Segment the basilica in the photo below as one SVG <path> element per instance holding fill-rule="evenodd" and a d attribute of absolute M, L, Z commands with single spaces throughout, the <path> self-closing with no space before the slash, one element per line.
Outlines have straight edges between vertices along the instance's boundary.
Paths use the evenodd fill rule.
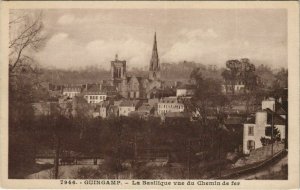
<path fill-rule="evenodd" d="M 126 98 L 135 99 L 150 98 L 152 89 L 160 89 L 162 84 L 160 78 L 160 67 L 157 47 L 156 32 L 154 36 L 154 41 L 151 60 L 150 61 L 149 71 L 147 77 L 133 76 L 128 76 L 126 69 L 126 60 L 119 60 L 117 54 L 114 61 L 111 61 L 111 79 L 118 92 L 122 97 Z"/>

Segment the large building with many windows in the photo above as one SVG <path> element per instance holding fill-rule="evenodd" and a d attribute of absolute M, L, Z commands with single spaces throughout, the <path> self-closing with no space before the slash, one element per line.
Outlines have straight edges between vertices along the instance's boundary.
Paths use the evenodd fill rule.
<path fill-rule="evenodd" d="M 168 97 L 161 99 L 157 105 L 157 111 L 158 115 L 163 116 L 164 116 L 169 112 L 183 112 L 184 110 L 184 104 L 180 102 L 179 102 L 177 97 Z"/>

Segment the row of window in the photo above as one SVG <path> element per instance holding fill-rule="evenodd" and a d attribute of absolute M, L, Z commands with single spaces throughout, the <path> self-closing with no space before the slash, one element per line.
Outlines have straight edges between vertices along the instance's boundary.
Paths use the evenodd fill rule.
<path fill-rule="evenodd" d="M 130 108 L 120 108 L 120 112 L 122 112 L 122 110 L 125 114 L 126 110 L 129 112 L 130 111 L 134 111 L 134 109 Z"/>
<path fill-rule="evenodd" d="M 159 110 L 158 113 L 161 114 L 165 113 L 172 112 L 171 110 Z"/>
<path fill-rule="evenodd" d="M 72 97 L 77 95 L 78 94 L 80 93 L 78 92 L 64 92 L 64 96 L 65 95 L 69 97 Z"/>
<path fill-rule="evenodd" d="M 167 104 L 169 105 L 163 104 L 164 105 L 160 104 L 159 103 L 158 108 L 162 108 L 160 109 L 165 108 L 165 109 L 168 108 L 173 108 L 180 109 L 184 109 L 184 106 L 183 105 L 173 104 Z"/>
<path fill-rule="evenodd" d="M 266 127 L 265 130 L 265 136 L 271 136 L 272 132 L 272 127 Z M 254 126 L 249 126 L 248 129 L 248 136 L 254 136 Z"/>
<path fill-rule="evenodd" d="M 97 99 L 101 100 L 105 100 L 106 98 L 106 96 L 102 95 L 91 95 L 89 96 L 85 96 L 87 97 L 91 100 L 99 100 Z"/>
<path fill-rule="evenodd" d="M 139 98 L 139 92 L 128 92 L 128 97 L 133 98 Z"/>

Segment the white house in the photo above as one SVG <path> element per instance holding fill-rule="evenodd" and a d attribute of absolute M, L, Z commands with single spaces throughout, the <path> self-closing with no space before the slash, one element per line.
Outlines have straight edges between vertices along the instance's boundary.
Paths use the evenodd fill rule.
<path fill-rule="evenodd" d="M 91 104 L 95 103 L 99 103 L 106 100 L 107 96 L 105 93 L 97 93 L 99 94 L 95 93 L 90 93 L 92 94 L 85 94 L 84 97 L 87 101 L 89 103 L 93 103 Z"/>
<path fill-rule="evenodd" d="M 99 103 L 106 100 L 107 98 L 107 93 L 102 91 L 101 89 L 101 85 L 100 87 L 98 86 L 94 86 L 90 88 L 85 90 L 83 93 L 84 94 L 84 98 L 86 99 L 88 103 L 95 104 Z"/>
<path fill-rule="evenodd" d="M 234 84 L 223 84 L 222 87 L 222 92 L 225 93 L 230 93 L 234 90 L 235 93 L 243 93 L 245 88 L 245 84 L 242 81 L 238 81 Z"/>
<path fill-rule="evenodd" d="M 278 102 L 273 98 L 268 98 L 262 101 L 262 110 L 269 109 L 276 112 L 276 114 L 281 116 L 282 118 L 286 118 L 286 111 L 283 107 L 282 104 L 281 104 Z"/>
<path fill-rule="evenodd" d="M 65 87 L 63 90 L 63 95 L 68 97 L 71 98 L 72 98 L 79 95 L 81 92 L 81 87 Z"/>
<path fill-rule="evenodd" d="M 176 95 L 177 97 L 188 96 L 193 96 L 195 92 L 195 86 L 193 85 L 184 85 L 182 86 L 177 88 L 176 91 Z"/>
<path fill-rule="evenodd" d="M 136 111 L 137 108 L 139 104 L 139 101 L 135 100 L 125 100 L 121 102 L 119 106 L 119 116 L 129 116 L 129 113 L 135 111 Z"/>
<path fill-rule="evenodd" d="M 177 97 L 168 97 L 161 99 L 157 105 L 157 111 L 158 115 L 163 116 L 167 113 L 170 112 L 183 112 L 184 110 L 184 104 L 179 102 L 178 101 Z"/>
<path fill-rule="evenodd" d="M 108 116 L 108 112 L 110 104 L 111 105 L 109 101 L 104 101 L 100 103 L 99 108 L 99 116 L 103 118 L 109 117 Z"/>
<path fill-rule="evenodd" d="M 285 118 L 282 117 L 275 112 L 268 108 L 267 108 L 263 110 L 256 113 L 255 117 L 252 118 L 248 120 L 244 123 L 243 130 L 243 153 L 245 154 L 249 154 L 251 150 L 253 150 L 259 148 L 263 146 L 261 140 L 262 137 L 269 139 L 271 139 L 272 129 L 272 122 L 274 126 L 274 127 L 278 129 L 280 136 L 281 140 L 285 139 L 285 125 L 286 123 Z M 265 104 L 262 106 L 265 108 Z"/>

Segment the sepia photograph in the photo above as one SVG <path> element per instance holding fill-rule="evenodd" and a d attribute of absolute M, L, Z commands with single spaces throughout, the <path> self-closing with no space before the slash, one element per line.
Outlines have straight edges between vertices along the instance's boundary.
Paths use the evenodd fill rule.
<path fill-rule="evenodd" d="M 8 179 L 35 179 L 62 180 L 66 179 L 159 180 L 148 183 L 164 183 L 164 180 L 198 180 L 198 185 L 204 185 L 201 180 L 212 180 L 218 185 L 218 180 L 275 180 L 287 181 L 290 177 L 289 137 L 290 127 L 298 127 L 289 122 L 289 107 L 299 105 L 294 103 L 289 106 L 290 80 L 288 10 L 284 8 L 167 8 L 163 6 L 150 8 L 99 8 L 8 8 L 8 72 L 8 128 L 7 173 Z"/>

